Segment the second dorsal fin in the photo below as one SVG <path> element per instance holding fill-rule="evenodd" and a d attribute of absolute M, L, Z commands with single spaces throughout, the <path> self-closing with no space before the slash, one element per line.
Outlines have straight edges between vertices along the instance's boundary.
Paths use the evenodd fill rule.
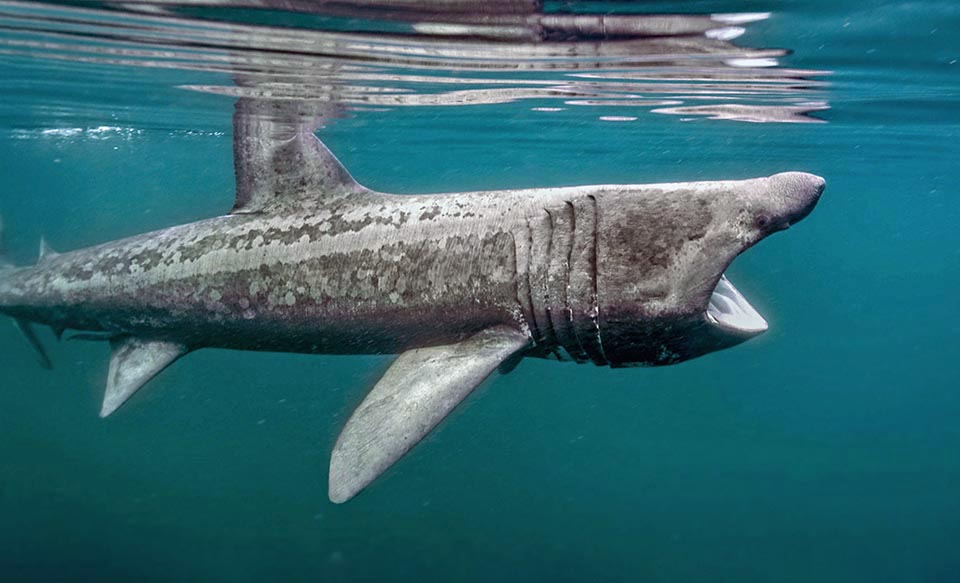
<path fill-rule="evenodd" d="M 234 118 L 234 156 L 236 179 L 236 202 L 231 212 L 236 214 L 263 213 L 293 208 L 329 205 L 350 196 L 355 196 L 371 192 L 355 181 L 347 170 L 313 133 L 321 115 L 316 112 L 305 112 L 294 103 L 241 97 L 237 102 Z"/>
<path fill-rule="evenodd" d="M 47 260 L 54 258 L 60 255 L 59 253 L 52 249 L 45 237 L 41 236 L 38 262 L 42 263 Z"/>

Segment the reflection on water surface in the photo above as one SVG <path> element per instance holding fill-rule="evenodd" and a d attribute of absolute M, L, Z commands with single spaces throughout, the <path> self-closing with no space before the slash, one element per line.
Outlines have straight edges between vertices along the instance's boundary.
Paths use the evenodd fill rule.
<path fill-rule="evenodd" d="M 553 4 L 514 0 L 484 2 L 445 0 L 422 2 L 396 0 L 325 3 L 251 0 L 229 1 L 158 1 L 144 2 L 58 3 L 0 2 L 0 58 L 86 67 L 99 78 L 120 76 L 127 66 L 220 74 L 198 83 L 186 78 L 172 82 L 186 91 L 299 102 L 313 116 L 336 117 L 350 110 L 421 106 L 477 105 L 536 100 L 532 108 L 545 113 L 575 107 L 617 107 L 623 115 L 605 115 L 607 120 L 627 121 L 647 113 L 753 122 L 818 123 L 813 113 L 827 108 L 824 71 L 783 68 L 779 62 L 789 49 L 751 47 L 740 41 L 749 27 L 772 16 L 766 13 L 688 14 L 629 14 L 638 6 L 623 4 L 623 13 L 608 13 L 609 6 L 590 2 Z M 15 72 L 10 83 L 12 92 L 28 90 L 17 84 Z"/>

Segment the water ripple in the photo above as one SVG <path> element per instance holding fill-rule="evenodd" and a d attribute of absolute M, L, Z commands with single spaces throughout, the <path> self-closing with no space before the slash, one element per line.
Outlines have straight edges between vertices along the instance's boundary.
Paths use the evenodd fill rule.
<path fill-rule="evenodd" d="M 674 15 L 600 12 L 598 3 L 575 3 L 576 11 L 562 12 L 568 4 L 546 7 L 526 0 L 437 0 L 433 2 L 385 0 L 327 3 L 254 0 L 155 0 L 151 2 L 50 3 L 0 1 L 0 60 L 11 73 L 0 85 L 9 96 L 38 89 L 16 74 L 26 68 L 62 66 L 76 76 L 86 70 L 94 87 L 124 86 L 131 91 L 130 68 L 181 71 L 163 80 L 168 86 L 199 93 L 305 103 L 314 114 L 335 118 L 355 110 L 421 106 L 466 106 L 531 101 L 532 110 L 556 110 L 567 106 L 604 108 L 605 119 L 635 118 L 644 113 L 751 122 L 807 123 L 820 122 L 812 113 L 827 109 L 825 71 L 781 67 L 780 60 L 790 52 L 783 48 L 748 47 L 735 43 L 748 27 L 772 16 L 767 13 Z M 79 88 L 58 107 L 82 109 L 84 88 Z M 624 113 L 612 115 L 607 108 L 620 108 Z M 187 73 L 205 74 L 200 81 Z"/>

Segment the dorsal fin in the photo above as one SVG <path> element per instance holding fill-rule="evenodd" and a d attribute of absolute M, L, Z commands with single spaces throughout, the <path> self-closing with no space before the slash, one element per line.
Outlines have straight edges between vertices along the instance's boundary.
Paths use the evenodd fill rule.
<path fill-rule="evenodd" d="M 60 254 L 52 249 L 47 241 L 42 235 L 40 241 L 39 258 L 38 262 L 42 263 L 46 260 L 56 257 Z"/>
<path fill-rule="evenodd" d="M 287 209 L 328 205 L 348 197 L 370 192 L 355 181 L 347 170 L 313 133 L 318 123 L 319 112 L 304 112 L 294 103 L 241 97 L 237 102 L 234 117 L 234 157 L 236 180 L 236 201 L 231 213 L 262 213 Z"/>

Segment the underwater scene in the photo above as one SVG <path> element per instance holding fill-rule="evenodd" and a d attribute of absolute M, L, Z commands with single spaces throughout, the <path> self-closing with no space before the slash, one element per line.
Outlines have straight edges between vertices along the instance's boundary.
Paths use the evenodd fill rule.
<path fill-rule="evenodd" d="M 948 0 L 872 1 L 235 0 L 0 1 L 0 321 L 0 434 L 0 581 L 507 581 L 960 582 L 960 199 L 960 4 Z"/>

